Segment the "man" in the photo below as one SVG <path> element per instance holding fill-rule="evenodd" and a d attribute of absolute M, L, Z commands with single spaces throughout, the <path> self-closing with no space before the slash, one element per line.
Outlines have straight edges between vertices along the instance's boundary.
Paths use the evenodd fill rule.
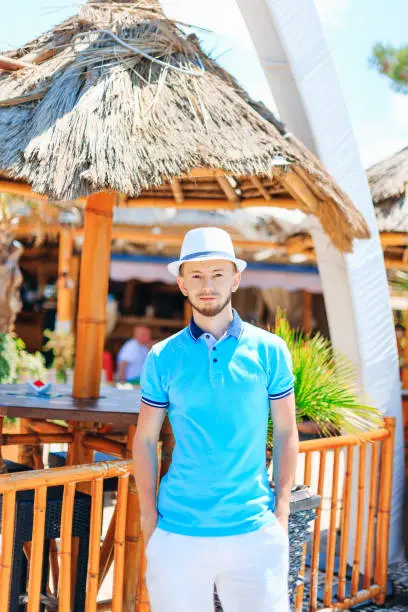
<path fill-rule="evenodd" d="M 288 572 L 288 520 L 290 491 L 294 478 L 298 447 L 291 359 L 285 343 L 275 335 L 243 322 L 232 308 L 231 296 L 238 288 L 246 263 L 236 258 L 230 236 L 223 230 L 216 228 L 199 228 L 186 233 L 179 261 L 169 264 L 169 271 L 176 276 L 179 288 L 192 304 L 193 316 L 189 326 L 177 334 L 156 345 L 149 354 L 142 375 L 142 402 L 134 445 L 135 476 L 140 500 L 143 535 L 146 545 L 147 569 L 146 578 L 153 612 L 212 612 L 214 583 L 225 612 L 288 612 L 287 576 Z M 176 442 L 169 471 L 161 482 L 156 507 L 156 487 L 157 473 L 156 446 L 167 409 Z M 274 422 L 274 459 L 275 500 L 269 486 L 265 458 L 266 437 L 269 408 Z"/>
<path fill-rule="evenodd" d="M 119 351 L 117 360 L 118 366 L 117 377 L 119 381 L 124 381 L 138 384 L 144 363 L 148 353 L 151 341 L 150 328 L 143 326 L 135 326 L 133 334 L 133 338 L 126 342 Z"/>

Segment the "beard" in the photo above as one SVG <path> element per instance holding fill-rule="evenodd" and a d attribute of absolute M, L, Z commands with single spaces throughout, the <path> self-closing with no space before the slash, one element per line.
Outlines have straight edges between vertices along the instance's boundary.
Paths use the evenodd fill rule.
<path fill-rule="evenodd" d="M 210 304 L 206 305 L 194 302 L 188 295 L 187 298 L 192 308 L 202 315 L 209 317 L 215 317 L 224 310 L 226 306 L 227 306 L 231 303 L 232 295 L 231 291 L 228 296 L 220 302 L 215 304 Z"/>

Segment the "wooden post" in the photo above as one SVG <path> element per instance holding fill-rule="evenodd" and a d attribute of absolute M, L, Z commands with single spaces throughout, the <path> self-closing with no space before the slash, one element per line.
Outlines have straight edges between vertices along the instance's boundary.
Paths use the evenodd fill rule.
<path fill-rule="evenodd" d="M 404 358 L 404 366 L 402 372 L 402 381 L 403 385 L 402 385 L 404 389 L 408 389 L 408 309 L 405 313 L 405 335 Z"/>
<path fill-rule="evenodd" d="M 115 193 L 102 192 L 89 196 L 85 213 L 85 222 L 84 241 L 81 264 L 79 306 L 77 325 L 76 359 L 75 366 L 73 396 L 77 398 L 99 398 L 106 319 L 106 309 L 109 274 L 110 248 L 113 210 L 116 197 Z"/>
<path fill-rule="evenodd" d="M 387 581 L 390 531 L 390 515 L 392 491 L 393 475 L 394 442 L 395 438 L 396 418 L 385 417 L 384 423 L 389 432 L 389 437 L 382 442 L 382 451 L 380 472 L 379 491 L 378 511 L 376 531 L 376 549 L 374 575 L 374 581 L 376 585 L 380 586 L 381 590 L 378 596 L 372 599 L 376 604 L 381 605 L 385 602 Z"/>
<path fill-rule="evenodd" d="M 76 325 L 76 320 L 78 296 L 78 287 L 80 264 L 80 255 L 74 254 L 71 259 L 69 276 L 72 282 L 70 311 L 71 315 L 71 329 L 75 331 Z"/>
<path fill-rule="evenodd" d="M 122 612 L 135 612 L 137 609 L 137 598 L 139 583 L 142 546 L 143 545 L 141 529 L 139 501 L 134 476 L 129 477 L 129 485 L 127 503 L 125 535 L 125 555 L 124 564 L 126 571 L 123 587 L 123 601 Z M 132 458 L 132 451 L 133 439 L 136 429 L 132 424 L 128 429 L 127 450 L 127 457 Z"/>
<path fill-rule="evenodd" d="M 71 302 L 72 282 L 69 275 L 70 269 L 73 245 L 73 237 L 71 231 L 66 228 L 62 228 L 59 237 L 59 254 L 58 271 L 57 294 L 57 318 L 56 329 L 59 331 L 70 331 L 71 327 Z"/>

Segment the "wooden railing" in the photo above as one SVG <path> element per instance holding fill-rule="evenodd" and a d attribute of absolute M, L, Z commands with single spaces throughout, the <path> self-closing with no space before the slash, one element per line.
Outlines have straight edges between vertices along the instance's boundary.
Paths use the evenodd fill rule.
<path fill-rule="evenodd" d="M 345 609 L 372 598 L 378 603 L 383 603 L 386 591 L 394 432 L 394 419 L 385 419 L 383 428 L 360 436 L 345 436 L 301 442 L 297 483 L 307 484 L 323 498 L 312 528 L 312 540 L 303 550 L 310 553 L 309 610 Z M 60 612 L 69 612 L 71 608 L 75 550 L 72 538 L 72 520 L 75 489 L 86 484 L 92 498 L 89 555 L 86 596 L 86 612 L 106 610 L 120 611 L 136 610 L 146 612 L 150 609 L 144 581 L 145 563 L 139 525 L 132 525 L 138 521 L 137 495 L 130 483 L 133 467 L 130 459 L 95 464 L 2 475 L 0 479 L 0 493 L 3 497 L 2 540 L 0 563 L 0 610 L 8 610 L 15 525 L 16 496 L 19 491 L 35 490 L 33 534 L 29 553 L 30 565 L 28 584 L 28 612 L 39 611 L 47 487 L 64 485 L 60 541 L 57 550 L 59 562 L 55 574 L 59 576 L 54 593 Z M 100 544 L 104 478 L 119 478 L 116 508 L 102 544 Z M 126 599 L 126 577 L 130 570 L 126 563 L 127 549 L 136 546 L 139 551 L 137 600 L 129 604 Z M 112 600 L 97 603 L 98 591 L 113 562 Z M 319 554 L 325 541 L 327 545 L 325 566 L 319 583 Z M 302 584 L 297 591 L 295 610 L 300 612 L 306 589 Z M 34 443 L 49 441 L 48 435 L 61 440 L 66 434 L 38 434 Z M 87 435 L 86 442 L 90 448 L 100 448 L 97 437 Z M 3 437 L 3 443 L 16 443 L 15 437 Z M 119 456 L 125 451 L 121 445 L 114 448 Z M 318 601 L 318 586 L 322 586 L 323 597 Z M 135 505 L 129 504 L 130 497 L 135 496 Z M 18 440 L 31 443 L 31 437 Z M 350 521 L 351 512 L 356 520 Z"/>
<path fill-rule="evenodd" d="M 382 429 L 356 436 L 352 435 L 318 439 L 301 443 L 298 476 L 295 482 L 308 485 L 321 496 L 322 502 L 312 529 L 312 537 L 310 546 L 309 591 L 310 600 L 309 610 L 313 612 L 319 609 L 348 609 L 358 603 L 372 599 L 380 605 L 385 601 L 388 569 L 388 550 L 395 420 L 387 417 Z M 300 612 L 304 596 L 304 585 L 300 585 L 297 591 L 295 610 Z M 321 563 L 321 543 L 326 543 L 325 564 Z M 319 585 L 323 601 L 318 602 Z M 304 546 L 305 556 L 308 549 Z"/>

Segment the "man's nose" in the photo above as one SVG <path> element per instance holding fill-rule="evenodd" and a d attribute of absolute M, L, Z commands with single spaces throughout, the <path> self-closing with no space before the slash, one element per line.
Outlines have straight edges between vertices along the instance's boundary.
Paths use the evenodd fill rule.
<path fill-rule="evenodd" d="M 212 290 L 212 282 L 210 277 L 204 277 L 203 280 L 203 289 L 208 290 Z"/>

